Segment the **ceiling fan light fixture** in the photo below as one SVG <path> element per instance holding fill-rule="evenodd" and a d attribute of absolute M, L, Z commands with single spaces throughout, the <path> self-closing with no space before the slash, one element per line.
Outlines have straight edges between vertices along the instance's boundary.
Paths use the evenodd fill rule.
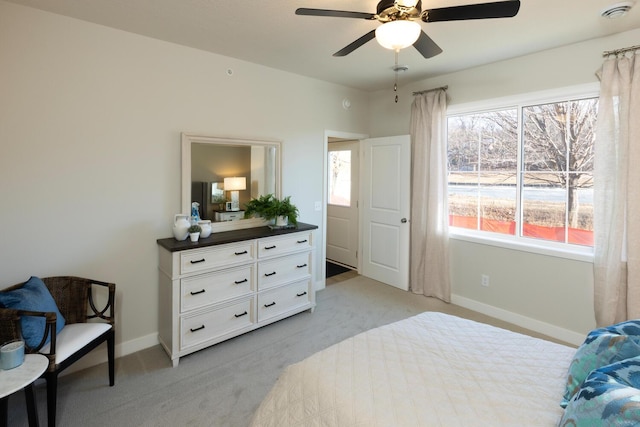
<path fill-rule="evenodd" d="M 405 8 L 413 8 L 417 6 L 418 0 L 396 0 L 395 3 L 398 6 Z"/>
<path fill-rule="evenodd" d="M 381 25 L 376 28 L 375 33 L 376 39 L 379 44 L 385 48 L 392 50 L 398 51 L 414 44 L 420 35 L 421 27 L 417 22 L 406 20 L 395 20 Z"/>

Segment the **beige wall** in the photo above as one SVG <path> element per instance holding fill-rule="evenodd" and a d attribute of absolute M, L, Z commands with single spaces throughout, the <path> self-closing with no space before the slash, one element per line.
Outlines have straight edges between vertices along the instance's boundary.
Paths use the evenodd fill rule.
<path fill-rule="evenodd" d="M 451 262 L 454 302 L 494 315 L 578 344 L 586 332 L 595 326 L 593 307 L 593 279 L 591 263 L 529 253 L 459 240 L 451 240 Z M 595 73 L 602 63 L 602 51 L 635 45 L 640 37 L 640 30 L 634 30 L 620 35 L 594 40 L 505 61 L 422 81 L 400 88 L 400 102 L 395 105 L 393 91 L 379 91 L 371 95 L 371 107 L 370 134 L 375 137 L 409 133 L 409 117 L 412 92 L 447 85 L 451 106 L 482 100 L 582 84 L 597 83 Z M 480 274 L 490 275 L 490 286 L 486 288 L 480 286 Z"/>
<path fill-rule="evenodd" d="M 156 238 L 171 237 L 173 215 L 180 212 L 180 133 L 184 131 L 219 136 L 283 140 L 283 191 L 300 208 L 301 221 L 321 225 L 321 212 L 314 211 L 314 202 L 322 200 L 324 131 L 330 129 L 361 133 L 367 132 L 368 118 L 367 93 L 220 56 L 0 1 L 0 147 L 0 192 L 2 199 L 0 253 L 0 288 L 25 280 L 31 275 L 79 275 L 117 283 L 118 353 L 128 352 L 157 343 L 158 314 Z M 346 112 L 340 102 L 347 96 L 354 106 Z M 316 241 L 318 258 L 323 244 L 321 228 Z"/>
<path fill-rule="evenodd" d="M 394 103 L 391 90 L 370 94 L 220 56 L 0 1 L 0 146 L 0 181 L 2 238 L 0 242 L 0 288 L 35 276 L 71 274 L 112 281 L 118 284 L 118 353 L 127 353 L 156 343 L 158 313 L 156 239 L 171 236 L 172 217 L 180 211 L 180 133 L 184 131 L 220 136 L 283 140 L 283 191 L 300 208 L 302 221 L 321 225 L 322 215 L 314 210 L 314 202 L 322 200 L 324 131 L 328 130 L 384 136 L 408 133 L 408 116 L 412 91 L 448 84 L 452 104 L 594 81 L 602 50 L 636 44 L 640 30 L 428 80 L 401 88 L 399 105 Z M 454 240 L 451 247 L 454 292 L 462 303 L 544 329 L 578 335 L 593 326 L 591 265 L 583 263 Z M 491 286 L 483 290 L 479 286 L 479 274 L 490 274 Z M 324 244 L 320 228 L 316 245 L 318 257 Z M 353 107 L 346 112 L 340 105 L 347 96 Z"/>

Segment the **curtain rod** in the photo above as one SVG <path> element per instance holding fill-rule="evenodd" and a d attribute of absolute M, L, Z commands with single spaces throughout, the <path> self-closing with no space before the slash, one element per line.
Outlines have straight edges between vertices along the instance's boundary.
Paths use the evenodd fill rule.
<path fill-rule="evenodd" d="M 443 86 L 441 87 L 435 88 L 421 91 L 413 92 L 413 96 L 414 96 L 430 92 L 435 91 L 441 90 L 445 90 L 445 92 L 448 88 L 448 86 Z"/>
<path fill-rule="evenodd" d="M 630 51 L 640 49 L 640 45 L 635 45 L 637 46 L 633 46 L 625 48 L 624 48 L 608 51 L 604 51 L 603 53 L 603 57 L 606 57 L 610 55 L 616 55 Z"/>

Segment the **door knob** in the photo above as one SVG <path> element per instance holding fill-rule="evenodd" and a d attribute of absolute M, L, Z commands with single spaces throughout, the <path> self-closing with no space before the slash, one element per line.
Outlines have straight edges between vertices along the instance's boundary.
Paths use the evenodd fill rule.
<path fill-rule="evenodd" d="M 401 221 L 401 223 L 406 223 L 409 221 L 405 218 L 402 218 Z"/>

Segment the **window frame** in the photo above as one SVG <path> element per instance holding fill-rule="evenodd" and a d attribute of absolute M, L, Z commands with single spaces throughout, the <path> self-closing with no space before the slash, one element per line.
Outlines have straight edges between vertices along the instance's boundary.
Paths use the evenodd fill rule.
<path fill-rule="evenodd" d="M 512 108 L 516 108 L 518 112 L 518 127 L 522 130 L 522 108 L 538 104 L 561 102 L 579 99 L 599 97 L 599 83 L 594 83 L 585 84 L 490 99 L 448 106 L 446 116 L 447 120 L 452 116 L 486 112 Z M 450 226 L 449 231 L 450 238 L 538 254 L 587 262 L 593 262 L 593 247 L 582 246 L 521 236 L 496 233 Z M 518 133 L 518 172 L 521 172 L 522 140 L 522 132 Z M 516 200 L 520 202 L 521 192 L 520 184 L 516 188 Z M 446 133 L 446 142 L 448 145 L 448 133 Z M 519 224 L 522 218 L 518 218 Z"/>

